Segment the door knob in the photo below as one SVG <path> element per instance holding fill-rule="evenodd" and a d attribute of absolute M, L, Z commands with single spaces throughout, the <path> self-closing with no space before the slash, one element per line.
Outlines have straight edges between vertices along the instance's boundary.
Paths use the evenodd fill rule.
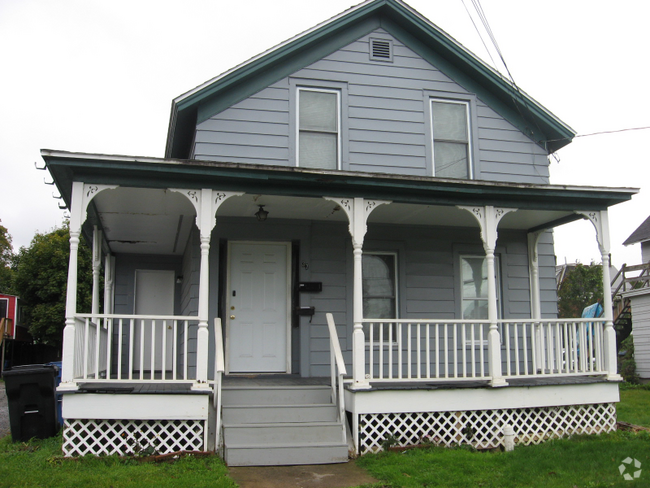
<path fill-rule="evenodd" d="M 231 315 L 230 318 L 232 320 L 236 319 L 235 318 L 235 315 Z"/>

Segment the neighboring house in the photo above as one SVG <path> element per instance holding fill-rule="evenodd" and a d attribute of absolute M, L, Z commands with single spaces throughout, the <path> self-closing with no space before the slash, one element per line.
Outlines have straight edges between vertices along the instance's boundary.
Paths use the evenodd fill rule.
<path fill-rule="evenodd" d="M 4 339 L 11 339 L 21 341 L 27 341 L 32 339 L 27 330 L 21 322 L 21 309 L 19 304 L 20 298 L 14 295 L 0 294 L 0 332 L 2 332 Z"/>
<path fill-rule="evenodd" d="M 367 1 L 174 99 L 165 159 L 42 150 L 42 155 L 70 211 L 71 251 L 62 379 L 65 454 L 108 453 L 151 447 L 163 452 L 184 449 L 220 449 L 229 464 L 295 464 L 346 461 L 349 447 L 356 455 L 378 449 L 390 434 L 402 445 L 428 440 L 445 445 L 469 443 L 481 448 L 502 444 L 504 426 L 512 425 L 517 443 L 536 443 L 553 436 L 614 430 L 619 393 L 611 302 L 603 319 L 589 319 L 593 333 L 588 339 L 585 319 L 558 320 L 552 228 L 585 217 L 594 224 L 604 263 L 609 262 L 608 207 L 629 200 L 637 190 L 549 185 L 549 154 L 569 143 L 575 134 L 571 129 L 403 2 L 396 0 Z M 81 232 L 93 241 L 95 289 L 92 314 L 76 313 L 77 247 Z M 105 272 L 102 311 L 98 276 L 102 264 Z M 608 265 L 603 283 L 609 297 Z"/>
<path fill-rule="evenodd" d="M 636 364 L 636 370 L 642 382 L 650 382 L 650 216 L 623 242 L 625 246 L 641 243 L 642 263 L 637 265 L 624 265 L 621 271 L 622 285 L 615 289 L 615 298 L 620 305 L 622 321 L 628 325 L 627 329 L 633 333 L 634 341 L 634 356 Z"/>

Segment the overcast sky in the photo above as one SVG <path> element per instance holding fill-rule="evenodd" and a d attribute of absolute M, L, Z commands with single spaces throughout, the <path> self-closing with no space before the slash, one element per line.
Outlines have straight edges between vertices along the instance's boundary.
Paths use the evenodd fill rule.
<path fill-rule="evenodd" d="M 35 232 L 45 232 L 62 223 L 63 215 L 54 198 L 55 188 L 44 184 L 50 174 L 35 169 L 34 163 L 44 166 L 38 150 L 44 148 L 83 152 L 163 157 L 172 99 L 224 71 L 358 3 L 353 0 L 177 0 L 0 0 L 0 163 L 2 170 L 0 197 L 0 219 L 13 237 L 14 249 L 28 245 Z M 650 3 L 646 0 L 548 0 L 540 1 L 482 0 L 483 9 L 511 72 L 519 86 L 582 135 L 600 132 L 650 126 L 650 99 L 647 95 Z M 613 262 L 616 266 L 641 262 L 639 245 L 623 248 L 622 243 L 649 214 L 647 191 L 650 170 L 646 148 L 650 130 L 633 130 L 618 133 L 578 137 L 551 162 L 552 184 L 628 187 L 639 187 L 642 191 L 632 201 L 609 209 Z M 409 4 L 484 60 L 492 63 L 461 0 L 410 0 Z M 555 229 L 557 262 L 601 261 L 592 226 L 584 221 Z"/>

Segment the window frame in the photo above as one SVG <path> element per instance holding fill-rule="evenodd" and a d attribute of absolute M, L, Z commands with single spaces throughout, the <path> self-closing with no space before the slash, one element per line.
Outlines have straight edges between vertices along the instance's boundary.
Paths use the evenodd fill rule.
<path fill-rule="evenodd" d="M 395 317 L 389 318 L 366 317 L 362 309 L 362 315 L 364 320 L 367 319 L 371 320 L 376 319 L 375 322 L 389 321 L 399 319 L 400 315 L 400 306 L 399 287 L 400 283 L 399 278 L 399 253 L 394 251 L 363 251 L 362 258 L 368 255 L 381 255 L 385 256 L 388 255 L 393 257 L 393 281 Z M 387 325 L 394 328 L 393 340 L 390 344 L 388 341 L 388 337 L 385 332 L 383 345 L 386 346 L 396 345 L 397 343 L 396 324 L 392 322 Z M 369 334 L 366 326 L 364 326 L 365 341 L 366 345 L 370 344 Z M 377 336 L 373 342 L 374 347 L 378 347 L 379 343 L 379 337 Z M 362 304 L 366 294 L 363 293 L 363 275 L 362 277 Z"/>
<path fill-rule="evenodd" d="M 295 108 L 294 112 L 295 122 L 295 144 L 294 161 L 296 167 L 304 168 L 306 167 L 300 165 L 300 135 L 302 131 L 300 125 L 300 93 L 306 91 L 335 94 L 337 98 L 336 107 L 336 123 L 337 127 L 336 136 L 336 164 L 335 170 L 341 170 L 342 166 L 342 124 L 343 120 L 342 113 L 342 106 L 343 94 L 340 88 L 314 86 L 301 84 L 297 84 L 295 88 Z M 331 132 L 310 130 L 306 129 L 305 132 L 328 134 L 334 134 Z M 314 169 L 333 170 L 329 168 L 306 168 L 308 169 Z"/>
<path fill-rule="evenodd" d="M 479 151 L 478 131 L 477 100 L 475 95 L 468 93 L 458 93 L 428 90 L 423 90 L 423 103 L 425 110 L 425 126 L 426 134 L 425 141 L 427 174 L 435 177 L 433 118 L 433 101 L 462 103 L 467 104 L 468 124 L 468 180 L 481 179 L 481 163 Z M 464 181 L 462 178 L 458 181 Z"/>
<path fill-rule="evenodd" d="M 466 100 L 431 97 L 429 99 L 430 125 L 431 129 L 430 133 L 432 149 L 431 155 L 432 161 L 432 170 L 433 176 L 436 176 L 436 171 L 435 150 L 436 140 L 439 142 L 448 142 L 456 144 L 462 144 L 457 140 L 446 139 L 440 138 L 436 139 L 434 131 L 434 121 L 433 123 L 434 114 L 433 103 L 443 103 L 461 105 L 465 106 L 465 116 L 467 135 L 467 179 L 474 179 L 473 164 L 472 126 L 471 119 L 471 111 L 470 102 Z M 463 178 L 457 178 L 462 180 Z"/>
<path fill-rule="evenodd" d="M 462 262 L 464 258 L 480 258 L 486 261 L 487 257 L 484 255 L 473 253 L 459 253 L 458 255 L 460 288 L 459 292 L 460 298 L 460 316 L 461 320 L 474 320 L 472 319 L 465 319 L 463 313 L 464 309 L 464 305 L 466 298 L 463 295 L 464 282 L 462 272 L 463 269 Z M 502 308 L 502 296 L 501 289 L 502 285 L 501 280 L 500 261 L 500 257 L 495 253 L 494 259 L 495 263 L 496 285 L 497 311 L 497 318 L 500 319 L 503 317 Z M 489 307 L 489 297 L 481 300 L 487 302 Z M 476 320 L 486 320 L 489 318 L 487 317 L 483 319 L 473 319 Z M 466 299 L 471 300 L 477 301 L 480 299 Z"/>

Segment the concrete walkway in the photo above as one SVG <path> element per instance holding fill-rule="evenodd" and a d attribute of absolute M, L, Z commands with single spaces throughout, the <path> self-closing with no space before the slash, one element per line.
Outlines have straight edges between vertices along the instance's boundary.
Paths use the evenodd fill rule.
<path fill-rule="evenodd" d="M 282 466 L 258 467 L 228 467 L 229 474 L 241 488 L 349 488 L 379 482 L 375 478 L 371 477 L 366 471 L 357 466 L 353 460 L 347 463 L 323 465 Z"/>

